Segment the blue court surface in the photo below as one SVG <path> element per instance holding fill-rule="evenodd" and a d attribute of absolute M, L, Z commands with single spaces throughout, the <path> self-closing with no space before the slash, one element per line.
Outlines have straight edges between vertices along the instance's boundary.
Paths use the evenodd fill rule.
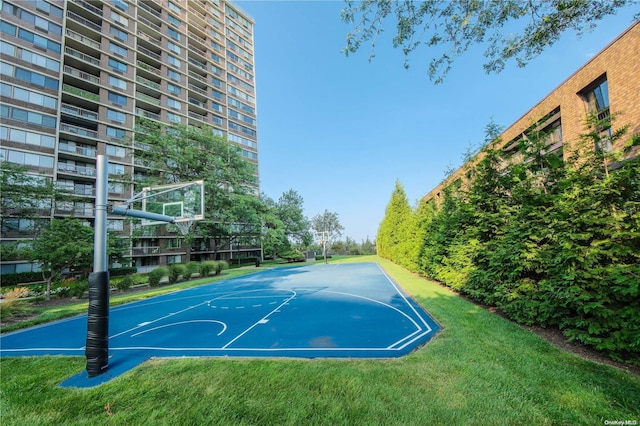
<path fill-rule="evenodd" d="M 240 277 L 200 286 L 112 308 L 109 319 L 109 365 L 107 371 L 99 376 L 88 379 L 86 371 L 65 381 L 62 386 L 88 387 L 97 385 L 125 372 L 151 357 L 201 356 L 331 358 L 388 358 L 406 355 L 432 338 L 441 327 L 375 263 L 354 263 L 275 268 Z M 71 318 L 0 336 L 0 356 L 68 355 L 84 356 L 87 328 L 87 315 Z"/>

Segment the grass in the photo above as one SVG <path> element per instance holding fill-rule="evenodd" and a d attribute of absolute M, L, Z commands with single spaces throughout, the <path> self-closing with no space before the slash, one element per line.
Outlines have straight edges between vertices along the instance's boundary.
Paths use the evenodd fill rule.
<path fill-rule="evenodd" d="M 416 276 L 395 265 L 375 257 L 355 259 L 376 261 L 444 326 L 444 330 L 431 342 L 407 357 L 391 360 L 314 360 L 213 358 L 153 359 L 108 383 L 92 389 L 64 389 L 56 386 L 63 380 L 81 371 L 86 364 L 83 358 L 58 357 L 4 358 L 0 361 L 0 411 L 3 425 L 47 424 L 66 425 L 138 424 L 179 425 L 213 424 L 256 425 L 268 424 L 315 425 L 358 424 L 408 425 L 461 424 L 510 425 L 604 424 L 605 420 L 640 420 L 640 378 L 624 371 L 587 361 L 554 347 L 534 334 L 456 296 L 445 288 Z"/>

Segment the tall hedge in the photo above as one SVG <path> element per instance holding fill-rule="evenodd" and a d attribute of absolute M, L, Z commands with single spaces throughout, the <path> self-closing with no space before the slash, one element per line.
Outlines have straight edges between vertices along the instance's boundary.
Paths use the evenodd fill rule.
<path fill-rule="evenodd" d="M 391 260 L 412 270 L 438 280 L 486 304 L 498 307 L 510 318 L 520 323 L 559 327 L 567 337 L 606 352 L 612 357 L 640 364 L 640 159 L 636 158 L 618 163 L 618 169 L 612 169 L 609 154 L 592 149 L 600 143 L 602 123 L 589 121 L 587 131 L 574 152 L 546 153 L 544 134 L 533 132 L 521 140 L 519 150 L 523 161 L 509 163 L 501 151 L 486 147 L 479 162 L 467 171 L 467 183 L 453 182 L 445 189 L 441 204 L 422 204 L 412 210 L 413 221 L 418 238 L 413 240 L 414 247 L 402 247 L 402 241 L 378 237 L 378 250 Z M 383 224 L 391 223 L 387 216 L 398 213 L 388 207 Z M 614 140 L 626 137 L 623 130 L 613 133 Z M 639 139 L 637 135 L 628 140 L 637 144 Z M 381 225 L 380 232 L 393 233 Z M 398 196 L 395 190 L 391 200 Z"/>

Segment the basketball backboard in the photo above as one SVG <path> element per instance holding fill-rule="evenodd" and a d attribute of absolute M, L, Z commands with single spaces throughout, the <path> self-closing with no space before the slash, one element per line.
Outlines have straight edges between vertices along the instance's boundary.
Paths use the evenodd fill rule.
<path fill-rule="evenodd" d="M 153 186 L 143 188 L 141 199 L 142 201 L 142 206 L 141 210 L 150 213 L 162 215 L 173 218 L 173 223 L 190 222 L 204 219 L 204 181 L 196 181 L 183 183 Z M 165 223 L 167 222 L 142 218 L 142 225 L 152 225 Z"/>

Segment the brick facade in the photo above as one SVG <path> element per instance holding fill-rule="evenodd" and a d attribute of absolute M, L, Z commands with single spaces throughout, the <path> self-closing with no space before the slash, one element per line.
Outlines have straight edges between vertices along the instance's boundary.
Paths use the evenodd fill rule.
<path fill-rule="evenodd" d="M 614 130 L 624 125 L 629 125 L 629 134 L 640 133 L 640 23 L 635 23 L 554 90 L 502 133 L 501 138 L 504 147 L 524 132 L 532 125 L 559 107 L 562 126 L 562 143 L 564 147 L 570 147 L 584 130 L 584 121 L 589 110 L 582 93 L 602 77 L 606 76 L 609 92 L 609 110 L 614 118 L 613 125 Z M 436 187 L 423 198 L 426 200 L 437 199 L 447 183 L 463 176 L 463 166 L 446 181 Z M 482 154 L 478 154 L 472 161 L 480 159 Z M 614 149 L 621 147 L 615 145 Z"/>

